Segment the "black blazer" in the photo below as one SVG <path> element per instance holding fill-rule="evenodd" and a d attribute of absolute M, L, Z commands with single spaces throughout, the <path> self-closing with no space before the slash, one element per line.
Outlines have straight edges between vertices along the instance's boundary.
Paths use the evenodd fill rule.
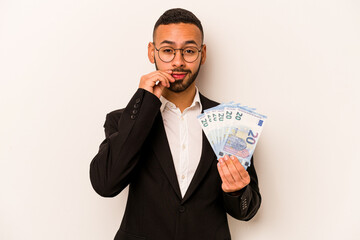
<path fill-rule="evenodd" d="M 255 215 L 260 206 L 261 200 L 253 159 L 251 166 L 247 169 L 251 178 L 250 184 L 238 192 L 231 194 L 223 192 L 221 186 L 222 182 L 217 169 L 217 159 L 206 137 L 203 132 L 202 155 L 194 176 L 184 197 L 182 198 L 170 149 L 167 139 L 160 110 L 161 102 L 154 94 L 139 88 L 130 101 L 125 109 L 117 110 L 108 114 L 104 125 L 106 138 L 100 145 L 99 151 L 90 164 L 90 179 L 95 192 L 104 197 L 113 197 L 117 195 L 129 184 L 129 193 L 125 212 L 119 229 L 114 240 L 231 240 L 226 213 L 237 219 L 248 221 Z M 219 104 L 199 94 L 203 110 Z"/>

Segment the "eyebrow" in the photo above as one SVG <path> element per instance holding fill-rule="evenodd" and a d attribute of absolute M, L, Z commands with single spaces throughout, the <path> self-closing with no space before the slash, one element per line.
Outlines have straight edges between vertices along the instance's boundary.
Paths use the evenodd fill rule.
<path fill-rule="evenodd" d="M 160 45 L 163 44 L 170 44 L 174 45 L 175 43 L 175 42 L 167 40 L 165 40 L 161 42 Z M 185 41 L 184 44 L 185 45 L 189 44 L 193 44 L 197 45 L 197 43 L 193 40 L 187 40 L 189 41 Z"/>

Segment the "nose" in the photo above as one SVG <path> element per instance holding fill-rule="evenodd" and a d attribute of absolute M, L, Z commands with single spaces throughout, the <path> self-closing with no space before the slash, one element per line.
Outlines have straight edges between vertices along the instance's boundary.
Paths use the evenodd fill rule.
<path fill-rule="evenodd" d="M 179 49 L 175 50 L 175 55 L 173 60 L 172 61 L 172 66 L 175 67 L 184 67 L 185 63 L 182 53 L 183 52 Z"/>

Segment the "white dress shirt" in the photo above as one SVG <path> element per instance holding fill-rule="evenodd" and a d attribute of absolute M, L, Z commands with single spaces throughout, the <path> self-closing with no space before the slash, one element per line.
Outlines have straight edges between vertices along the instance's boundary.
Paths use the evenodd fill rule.
<path fill-rule="evenodd" d="M 197 87 L 196 88 L 196 93 L 191 106 L 187 108 L 181 113 L 179 108 L 162 96 L 159 98 L 162 104 L 160 109 L 162 116 L 166 133 L 170 148 L 182 196 L 184 197 L 196 170 L 200 160 L 202 148 L 202 129 L 196 117 L 201 113 L 202 108 Z"/>

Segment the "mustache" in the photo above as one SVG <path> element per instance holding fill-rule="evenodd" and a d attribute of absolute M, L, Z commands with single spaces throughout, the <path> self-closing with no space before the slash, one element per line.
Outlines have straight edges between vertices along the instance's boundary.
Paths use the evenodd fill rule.
<path fill-rule="evenodd" d="M 191 73 L 191 70 L 188 70 L 180 68 L 176 68 L 171 70 L 174 72 L 186 72 Z"/>

